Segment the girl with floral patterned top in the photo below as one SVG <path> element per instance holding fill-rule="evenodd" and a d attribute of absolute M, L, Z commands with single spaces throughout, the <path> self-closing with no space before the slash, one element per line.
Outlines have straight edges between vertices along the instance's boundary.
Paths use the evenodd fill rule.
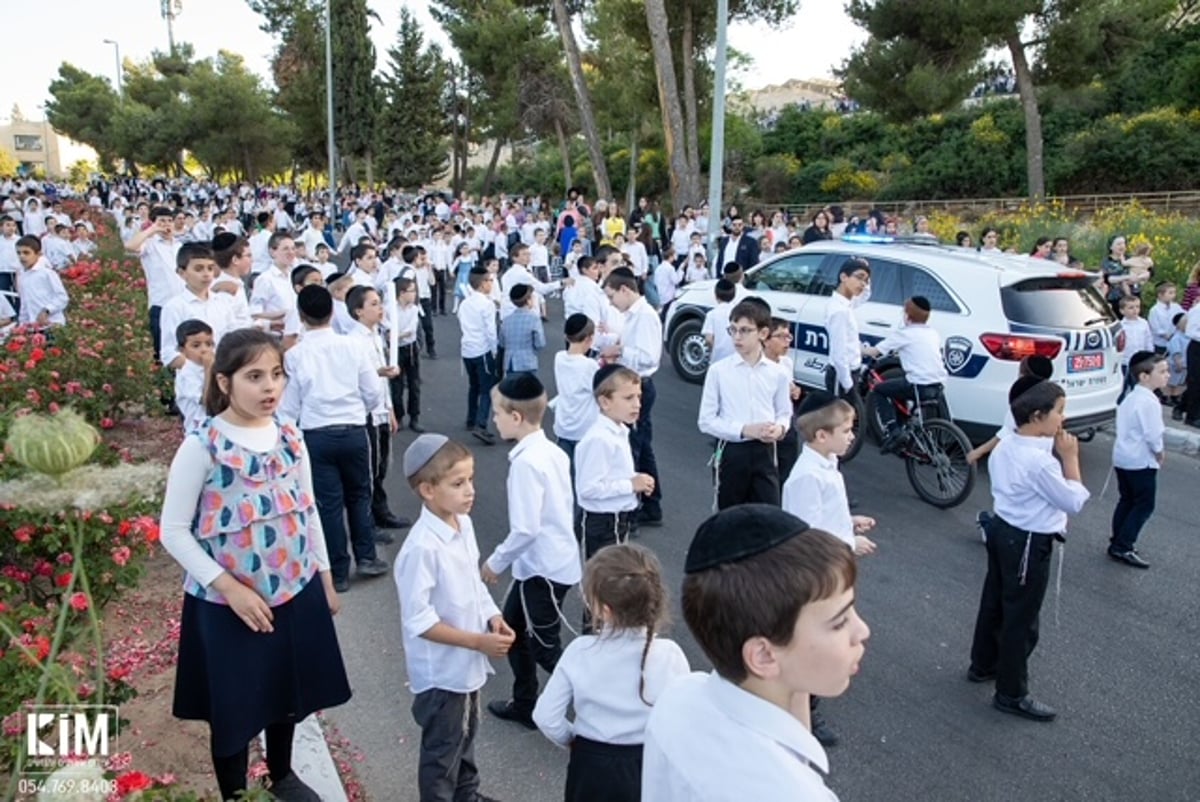
<path fill-rule="evenodd" d="M 280 346 L 266 333 L 248 328 L 228 334 L 219 345 L 205 390 L 206 420 L 185 438 L 172 462 L 162 513 L 162 543 L 186 571 L 173 713 L 180 718 L 209 722 L 213 763 L 223 800 L 247 788 L 248 742 L 265 729 L 272 795 L 287 802 L 320 799 L 291 770 L 291 750 L 295 724 L 313 712 L 347 702 L 350 691 L 332 619 L 338 610 L 322 528 L 315 508 L 309 459 L 299 429 L 274 417 L 286 382 Z"/>

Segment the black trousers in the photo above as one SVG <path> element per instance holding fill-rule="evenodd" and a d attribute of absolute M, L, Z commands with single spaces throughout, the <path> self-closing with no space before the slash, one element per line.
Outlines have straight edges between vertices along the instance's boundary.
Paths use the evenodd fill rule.
<path fill-rule="evenodd" d="M 552 673 L 562 654 L 560 610 L 564 599 L 571 586 L 553 582 L 543 577 L 533 577 L 527 580 L 514 580 L 505 601 L 502 615 L 516 635 L 507 657 L 514 676 L 512 698 L 515 709 L 524 714 L 531 714 L 538 696 L 538 681 L 537 670 L 539 666 L 548 673 Z"/>
<path fill-rule="evenodd" d="M 584 509 L 581 513 L 581 525 L 585 555 L 585 559 L 589 559 L 598 551 L 606 546 L 623 543 L 628 540 L 635 511 L 615 513 L 590 512 Z"/>
<path fill-rule="evenodd" d="M 1185 420 L 1189 423 L 1200 422 L 1200 341 L 1192 340 L 1188 343 L 1186 354 L 1187 373 L 1186 378 L 1186 388 L 1182 402 L 1182 406 L 1185 412 Z"/>
<path fill-rule="evenodd" d="M 369 423 L 367 427 L 369 440 L 372 476 L 371 514 L 374 520 L 378 522 L 389 517 L 391 513 L 384 483 L 387 473 L 391 449 L 391 431 L 389 423 L 377 424 Z"/>
<path fill-rule="evenodd" d="M 393 407 L 397 418 L 403 418 L 406 413 L 411 421 L 417 421 L 420 414 L 420 355 L 416 342 L 399 346 L 398 359 L 399 375 L 389 380 L 389 386 Z M 407 405 L 405 401 L 405 392 L 407 392 Z"/>
<path fill-rule="evenodd" d="M 433 307 L 431 298 L 420 298 L 419 302 L 422 312 L 419 319 L 427 355 L 432 356 L 436 354 L 433 321 Z"/>
<path fill-rule="evenodd" d="M 480 782 L 474 754 L 474 744 L 479 724 L 479 691 L 464 694 L 438 689 L 431 689 L 415 695 L 410 711 L 421 730 L 421 741 L 418 774 L 419 802 L 464 802 L 477 799 Z"/>
<path fill-rule="evenodd" d="M 859 384 L 861 371 L 857 370 L 851 372 L 852 387 L 847 391 L 841 389 L 838 383 L 836 368 L 831 364 L 827 364 L 825 368 L 825 390 L 830 394 L 848 401 L 857 408 L 861 403 L 861 397 L 859 393 Z"/>
<path fill-rule="evenodd" d="M 648 495 L 643 497 L 642 507 L 656 515 L 661 515 L 662 488 L 653 447 L 652 411 L 656 398 L 656 389 L 652 377 L 643 377 L 641 405 L 637 424 L 631 429 L 629 437 L 636 472 L 649 474 L 655 480 L 654 490 Z"/>
<path fill-rule="evenodd" d="M 496 370 L 497 364 L 495 355 L 488 353 L 481 356 L 462 359 L 468 378 L 468 407 L 466 421 L 466 425 L 484 429 L 489 427 L 491 416 L 491 389 L 498 381 Z"/>
<path fill-rule="evenodd" d="M 447 270 L 435 269 L 434 272 L 435 285 L 432 289 L 432 310 L 444 315 L 446 310 Z"/>
<path fill-rule="evenodd" d="M 743 503 L 764 503 L 778 506 L 781 502 L 780 475 L 776 462 L 776 445 L 755 441 L 725 442 L 721 447 L 721 456 L 715 470 L 717 508 L 721 510 Z"/>
<path fill-rule="evenodd" d="M 1028 676 L 1027 661 L 1038 641 L 1040 612 L 1048 582 L 1055 535 L 1018 530 L 996 515 L 987 529 L 988 569 L 980 601 L 971 653 L 971 664 L 978 671 L 985 673 L 996 672 L 996 693 L 1018 699 L 1028 694 Z"/>
<path fill-rule="evenodd" d="M 162 306 L 149 306 L 149 320 L 148 324 L 152 338 L 153 350 L 155 361 L 161 363 L 161 318 Z"/>
<path fill-rule="evenodd" d="M 776 451 L 778 467 L 778 473 L 780 488 L 787 480 L 798 458 L 800 451 L 799 433 L 793 423 L 786 434 L 776 445 Z"/>
<path fill-rule="evenodd" d="M 1158 470 L 1153 468 L 1134 470 L 1115 468 L 1119 492 L 1119 499 L 1113 513 L 1110 549 L 1115 552 L 1127 552 L 1134 548 L 1141 530 L 1152 515 L 1156 504 L 1156 487 Z"/>
<path fill-rule="evenodd" d="M 15 273 L 6 271 L 0 271 L 0 291 L 15 293 L 16 289 L 15 280 Z M 19 313 L 20 309 L 20 299 L 15 295 L 8 297 L 8 299 L 15 312 Z"/>
<path fill-rule="evenodd" d="M 622 745 L 603 743 L 576 736 L 571 744 L 564 798 L 564 802 L 640 802 L 643 758 L 643 748 L 642 744 Z"/>
<path fill-rule="evenodd" d="M 332 574 L 335 581 L 348 580 L 350 565 L 347 532 L 345 521 L 349 521 L 349 539 L 355 559 L 359 563 L 376 558 L 372 512 L 371 449 L 367 425 L 335 426 L 304 430 L 304 437 L 312 462 L 312 476 L 317 508 L 326 539 Z"/>

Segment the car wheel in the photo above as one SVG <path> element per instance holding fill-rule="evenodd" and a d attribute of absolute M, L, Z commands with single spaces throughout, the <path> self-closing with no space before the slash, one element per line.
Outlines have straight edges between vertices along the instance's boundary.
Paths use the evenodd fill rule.
<path fill-rule="evenodd" d="M 701 332 L 702 322 L 699 318 L 691 318 L 680 323 L 672 333 L 669 343 L 669 352 L 677 374 L 687 382 L 697 384 L 703 383 L 709 360 L 709 349 Z"/>

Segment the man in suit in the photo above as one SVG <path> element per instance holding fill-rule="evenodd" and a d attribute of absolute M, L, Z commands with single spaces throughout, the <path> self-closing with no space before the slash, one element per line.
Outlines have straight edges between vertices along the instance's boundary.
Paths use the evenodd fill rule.
<path fill-rule="evenodd" d="M 730 263 L 735 262 L 745 271 L 757 264 L 760 257 L 760 245 L 758 240 L 744 232 L 744 222 L 740 217 L 736 216 L 730 220 L 730 235 L 718 239 L 717 248 L 718 258 L 717 265 L 722 268 Z"/>

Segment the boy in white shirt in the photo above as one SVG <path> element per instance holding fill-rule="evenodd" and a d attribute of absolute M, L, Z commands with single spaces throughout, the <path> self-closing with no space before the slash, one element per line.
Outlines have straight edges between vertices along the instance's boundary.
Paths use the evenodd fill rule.
<path fill-rule="evenodd" d="M 46 259 L 54 269 L 60 271 L 70 266 L 77 256 L 71 243 L 67 238 L 71 230 L 66 226 L 58 223 L 57 219 L 52 216 L 46 218 L 48 229 L 46 234 L 43 238 L 43 248 Z"/>
<path fill-rule="evenodd" d="M 65 325 L 66 321 L 64 313 L 69 303 L 69 297 L 58 275 L 41 254 L 42 244 L 36 236 L 23 236 L 16 242 L 16 253 L 23 271 L 18 279 L 19 323 L 43 328 L 53 325 Z"/>
<path fill-rule="evenodd" d="M 196 319 L 188 319 L 179 324 L 174 337 L 178 351 L 185 361 L 175 375 L 175 403 L 180 412 L 185 434 L 196 429 L 207 417 L 203 399 L 206 371 L 211 366 L 215 348 L 212 328 L 206 322 Z"/>
<path fill-rule="evenodd" d="M 407 449 L 402 460 L 405 477 L 423 503 L 419 519 L 411 529 L 395 562 L 394 577 L 400 601 L 403 648 L 409 686 L 414 695 L 412 714 L 422 731 L 418 771 L 419 799 L 442 801 L 481 798 L 473 749 L 479 721 L 479 691 L 492 671 L 488 658 L 505 656 L 516 639 L 479 576 L 479 551 L 469 514 L 474 502 L 474 460 L 468 449 L 442 435 L 422 434 Z"/>
<path fill-rule="evenodd" d="M 734 345 L 732 337 L 728 333 L 730 322 L 730 315 L 736 295 L 736 287 L 730 280 L 722 278 L 717 281 L 714 288 L 716 305 L 706 313 L 701 332 L 709 351 L 709 362 L 710 366 L 734 353 Z"/>
<path fill-rule="evenodd" d="M 1122 393 L 1122 399 L 1134 382 L 1129 371 L 1131 357 L 1136 353 L 1154 350 L 1154 339 L 1148 322 L 1140 316 L 1142 302 L 1138 296 L 1130 295 L 1121 298 L 1118 303 L 1118 309 L 1121 315 L 1121 329 L 1125 338 L 1125 345 L 1121 352 L 1122 372 L 1125 379 L 1125 386 Z"/>
<path fill-rule="evenodd" d="M 1171 338 L 1177 329 L 1174 320 L 1175 315 L 1183 313 L 1182 307 L 1175 302 L 1177 292 L 1176 285 L 1169 281 L 1161 281 L 1156 286 L 1156 302 L 1151 308 L 1148 314 L 1148 323 L 1153 337 L 1154 349 L 1157 353 L 1164 354 Z"/>
<path fill-rule="evenodd" d="M 807 728 L 809 696 L 838 696 L 847 689 L 862 660 L 870 630 L 854 609 L 856 568 L 853 558 L 837 539 L 772 505 L 746 504 L 721 511 L 700 526 L 687 553 L 681 603 L 684 620 L 715 670 L 710 674 L 694 673 L 674 680 L 657 699 L 646 727 L 641 797 L 654 802 L 691 802 L 695 800 L 793 800 L 837 802 L 821 776 L 829 771 L 828 757 Z M 786 624 L 768 628 L 763 622 Z"/>
<path fill-rule="evenodd" d="M 534 241 L 529 247 L 530 258 L 529 266 L 538 280 L 544 283 L 550 281 L 550 273 L 549 269 L 550 261 L 549 249 L 546 244 L 547 240 L 547 233 L 545 228 L 539 227 L 534 231 Z"/>
<path fill-rule="evenodd" d="M 417 335 L 419 311 L 416 285 L 412 279 L 400 278 L 394 282 L 396 294 L 396 319 L 389 324 L 396 329 L 394 337 L 397 345 L 396 363 L 401 372 L 390 383 L 391 396 L 399 427 L 403 428 L 403 418 L 406 410 L 409 417 L 407 428 L 418 435 L 426 430 L 419 424 L 420 408 L 420 360 L 417 345 Z M 405 402 L 405 389 L 408 395 L 406 407 Z"/>
<path fill-rule="evenodd" d="M 1130 362 L 1130 378 L 1135 385 L 1118 406 L 1116 417 L 1116 437 L 1113 448 L 1113 463 L 1119 491 L 1119 500 L 1113 513 L 1110 543 L 1107 552 L 1111 559 L 1141 569 L 1149 568 L 1149 564 L 1137 553 L 1136 544 L 1141 530 L 1154 511 L 1158 470 L 1162 466 L 1165 456 L 1163 437 L 1165 428 L 1159 401 L 1155 395 L 1166 387 L 1169 376 L 1169 367 L 1164 357 L 1151 351 L 1142 351 L 1132 355 Z"/>
<path fill-rule="evenodd" d="M 937 331 L 928 325 L 931 303 L 924 296 L 913 296 L 904 304 L 904 325 L 873 347 L 864 347 L 862 354 L 873 357 L 894 352 L 898 353 L 903 371 L 902 376 L 881 382 L 871 390 L 885 401 L 877 406 L 883 429 L 882 453 L 889 453 L 897 448 L 901 432 L 897 425 L 897 410 L 892 401 L 898 399 L 932 398 L 941 390 L 947 377 L 942 354 L 942 340 Z"/>
<path fill-rule="evenodd" d="M 516 636 L 507 656 L 514 676 L 512 699 L 487 703 L 491 714 L 536 730 L 532 715 L 538 692 L 537 668 L 552 673 L 562 653 L 561 632 L 562 604 L 571 587 L 581 580 L 581 568 L 574 531 L 570 464 L 566 454 L 547 439 L 541 425 L 547 405 L 545 388 L 535 375 L 518 373 L 506 377 L 492 390 L 493 416 L 500 438 L 518 443 L 509 454 L 510 467 L 507 482 L 509 533 L 480 568 L 483 582 L 494 585 L 510 566 L 514 577 L 504 604 L 503 617 Z"/>
<path fill-rule="evenodd" d="M 494 277 L 485 267 L 476 266 L 469 271 L 469 283 L 472 291 L 461 303 L 457 313 L 461 330 L 460 346 L 462 359 L 468 378 L 468 390 L 466 428 L 485 445 L 492 445 L 495 441 L 488 428 L 491 411 L 491 390 L 497 380 L 497 357 L 498 337 L 496 321 L 496 307 L 491 299 Z"/>
<path fill-rule="evenodd" d="M 678 287 L 683 281 L 685 272 L 683 266 L 677 267 L 670 259 L 664 259 L 655 268 L 653 278 L 658 295 L 660 312 L 664 319 L 670 305 L 675 299 Z"/>
<path fill-rule="evenodd" d="M 183 321 L 191 319 L 203 320 L 211 326 L 215 348 L 219 344 L 222 337 L 231 330 L 251 327 L 251 321 L 248 315 L 239 320 L 233 297 L 226 293 L 212 293 L 210 289 L 217 268 L 212 251 L 207 244 L 189 242 L 182 245 L 176 255 L 177 273 L 184 285 L 184 290 L 172 298 L 163 306 L 160 319 L 161 359 L 165 367 L 180 369 L 186 360 L 176 347 L 176 331 Z"/>
<path fill-rule="evenodd" d="M 574 467 L 574 455 L 578 443 L 594 423 L 599 412 L 593 389 L 593 379 L 600 366 L 596 360 L 588 356 L 594 341 L 595 325 L 585 314 L 577 313 L 568 317 L 564 324 L 564 333 L 568 348 L 555 354 L 554 367 L 555 386 L 558 393 L 552 404 L 555 418 L 553 428 L 557 443 L 567 454 Z"/>

